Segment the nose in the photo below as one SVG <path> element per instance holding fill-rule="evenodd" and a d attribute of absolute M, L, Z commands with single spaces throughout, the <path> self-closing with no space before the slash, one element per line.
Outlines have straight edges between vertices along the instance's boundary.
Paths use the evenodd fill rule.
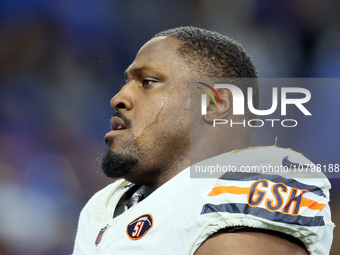
<path fill-rule="evenodd" d="M 133 98 L 133 94 L 131 90 L 131 86 L 128 85 L 130 84 L 125 84 L 117 94 L 111 99 L 110 104 L 116 111 L 125 109 L 126 110 L 131 110 L 133 107 L 134 102 Z"/>

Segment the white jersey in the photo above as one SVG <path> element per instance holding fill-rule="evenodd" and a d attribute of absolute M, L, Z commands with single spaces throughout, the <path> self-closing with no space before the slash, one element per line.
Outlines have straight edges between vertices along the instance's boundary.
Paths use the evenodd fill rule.
<path fill-rule="evenodd" d="M 332 242 L 334 225 L 331 221 L 330 210 L 328 205 L 330 184 L 327 178 L 294 178 L 294 175 L 282 177 L 280 173 L 263 174 L 244 172 L 225 173 L 219 178 L 190 178 L 190 168 L 186 168 L 143 200 L 115 218 L 112 217 L 115 206 L 125 192 L 130 189 L 130 183 L 124 180 L 117 181 L 95 194 L 81 211 L 73 255 L 94 254 L 129 254 L 133 255 L 158 254 L 179 254 L 192 255 L 208 237 L 219 230 L 227 227 L 244 226 L 281 232 L 294 237 L 302 241 L 311 255 L 323 255 L 328 254 Z M 264 147 L 249 149 L 223 154 L 205 161 L 214 163 L 238 166 L 246 165 L 251 166 L 267 164 L 274 166 L 281 166 L 289 163 L 294 167 L 294 162 L 305 164 L 313 164 L 300 154 L 288 149 L 283 149 L 275 147 Z"/>

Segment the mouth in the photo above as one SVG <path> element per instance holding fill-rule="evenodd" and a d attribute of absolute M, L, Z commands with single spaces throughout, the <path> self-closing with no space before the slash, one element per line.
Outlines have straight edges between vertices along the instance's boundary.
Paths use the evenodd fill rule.
<path fill-rule="evenodd" d="M 110 124 L 112 131 L 122 130 L 126 130 L 127 128 L 124 122 L 119 117 L 115 116 L 111 118 Z"/>
<path fill-rule="evenodd" d="M 106 144 L 110 147 L 113 143 L 113 141 L 116 137 L 121 135 L 130 127 L 129 124 L 128 119 L 127 121 L 123 121 L 122 118 L 121 118 L 117 116 L 113 116 L 110 121 L 111 131 L 110 131 L 105 135 L 104 140 Z"/>

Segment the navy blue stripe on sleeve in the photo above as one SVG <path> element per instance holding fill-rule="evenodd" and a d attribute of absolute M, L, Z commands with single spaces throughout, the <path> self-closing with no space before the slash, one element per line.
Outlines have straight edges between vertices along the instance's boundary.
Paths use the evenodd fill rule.
<path fill-rule="evenodd" d="M 204 204 L 202 209 L 201 214 L 205 214 L 217 212 L 226 212 L 236 214 L 234 213 L 244 214 L 248 214 L 265 219 L 273 221 L 285 223 L 298 225 L 310 227 L 323 226 L 325 225 L 324 221 L 322 216 L 309 217 L 303 216 L 298 215 L 296 216 L 285 214 L 278 212 L 271 212 L 265 209 L 257 207 L 251 207 L 246 204 L 240 203 L 232 203 L 218 204 L 218 205 L 207 203 L 209 204 Z"/>

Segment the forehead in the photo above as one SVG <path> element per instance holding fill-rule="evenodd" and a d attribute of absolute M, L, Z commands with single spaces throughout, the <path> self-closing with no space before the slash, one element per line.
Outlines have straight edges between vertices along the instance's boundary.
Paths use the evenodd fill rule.
<path fill-rule="evenodd" d="M 132 71 L 138 69 L 151 69 L 157 72 L 160 72 L 165 74 L 169 74 L 182 68 L 183 68 L 184 62 L 180 57 L 177 50 L 180 44 L 180 41 L 174 38 L 168 37 L 158 37 L 152 39 L 143 45 L 137 54 L 136 58 L 126 71 L 126 74 L 128 74 Z"/>

